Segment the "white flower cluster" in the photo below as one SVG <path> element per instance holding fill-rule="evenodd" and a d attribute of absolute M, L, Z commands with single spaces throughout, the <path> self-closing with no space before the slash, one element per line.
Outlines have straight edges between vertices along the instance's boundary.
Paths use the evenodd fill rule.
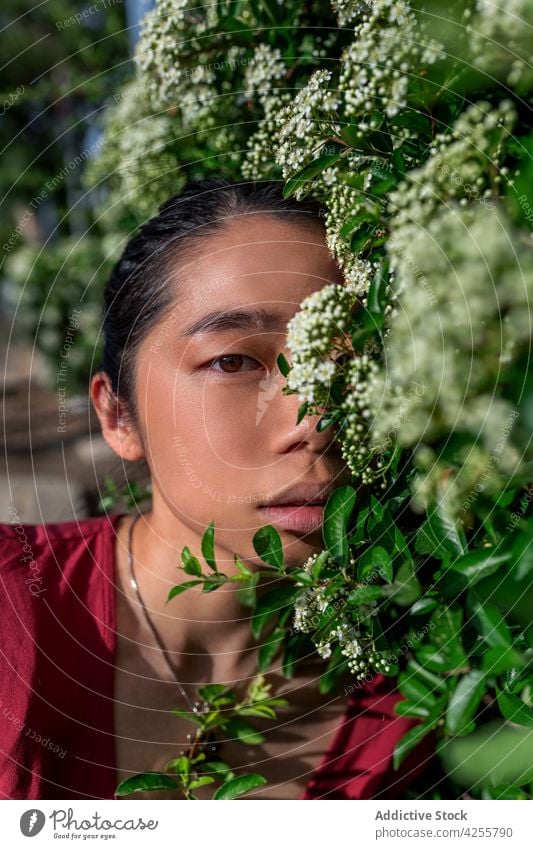
<path fill-rule="evenodd" d="M 342 456 L 356 479 L 360 479 L 363 484 L 369 484 L 375 481 L 381 474 L 383 463 L 380 457 L 380 451 L 370 447 L 368 437 L 372 424 L 371 419 L 373 411 L 371 404 L 375 382 L 378 382 L 381 368 L 376 359 L 368 351 L 352 359 L 347 368 L 347 390 L 341 405 L 343 416 L 342 428 L 338 436 Z M 382 481 L 382 489 L 387 485 Z"/>
<path fill-rule="evenodd" d="M 171 116 L 164 112 L 155 115 L 150 104 L 146 82 L 134 80 L 123 87 L 118 100 L 107 108 L 105 116 L 105 130 L 103 144 L 99 154 L 89 163 L 85 179 L 87 185 L 93 185 L 104 179 L 110 179 L 111 186 L 118 185 L 112 192 L 110 205 L 126 203 L 139 215 L 140 220 L 153 213 L 164 200 L 183 186 L 185 179 L 178 171 L 175 155 L 168 152 L 168 145 L 173 139 L 173 124 Z"/>
<path fill-rule="evenodd" d="M 477 0 L 476 7 L 469 29 L 469 34 L 473 52 L 475 65 L 489 75 L 503 80 L 511 88 L 515 88 L 520 94 L 525 94 L 533 90 L 533 73 L 531 51 L 531 34 L 533 27 L 533 5 L 530 0 L 508 0 L 505 4 L 497 3 L 492 0 Z"/>
<path fill-rule="evenodd" d="M 313 404 L 322 405 L 328 403 L 330 391 L 330 383 L 336 371 L 334 356 L 339 339 L 343 337 L 350 322 L 350 312 L 356 300 L 354 294 L 338 284 L 329 284 L 304 299 L 299 310 L 287 325 L 287 344 L 292 356 L 292 365 L 287 378 L 289 387 L 297 392 L 301 400 Z"/>
<path fill-rule="evenodd" d="M 441 46 L 433 40 L 425 38 L 419 21 L 406 0 L 373 0 L 366 14 L 362 15 L 354 30 L 354 39 L 342 56 L 339 88 L 344 94 L 345 112 L 347 116 L 363 117 L 381 108 L 390 119 L 407 106 L 407 95 L 411 81 L 418 70 L 432 64 L 443 55 Z"/>
<path fill-rule="evenodd" d="M 138 70 L 149 85 L 152 105 L 155 110 L 172 106 L 178 110 L 181 124 L 180 129 L 205 129 L 216 124 L 214 115 L 220 110 L 227 109 L 227 98 L 220 97 L 221 79 L 230 73 L 242 59 L 244 50 L 235 44 L 230 45 L 221 56 L 216 54 L 212 61 L 198 63 L 201 56 L 209 56 L 210 38 L 209 31 L 217 27 L 219 18 L 216 4 L 201 6 L 191 0 L 158 0 L 156 6 L 143 17 L 140 27 L 140 34 L 134 57 Z"/>
<path fill-rule="evenodd" d="M 293 630 L 308 633 L 319 627 L 320 616 L 327 608 L 330 603 L 337 607 L 346 590 L 331 594 L 325 599 L 324 594 L 328 583 L 307 589 L 296 601 L 294 606 L 293 623 Z M 338 615 L 338 623 L 329 633 L 326 639 L 320 640 L 316 645 L 317 652 L 322 658 L 326 659 L 330 657 L 332 652 L 332 643 L 335 639 L 343 646 L 342 653 L 347 656 L 350 670 L 355 672 L 359 670 L 361 662 L 356 660 L 363 652 L 363 646 L 360 641 L 360 632 L 346 621 L 341 608 Z M 361 668 L 365 667 L 364 662 Z"/>
<path fill-rule="evenodd" d="M 307 588 L 295 602 L 292 625 L 295 631 L 309 633 L 320 626 L 321 614 L 330 607 L 336 611 L 336 616 L 326 637 L 319 640 L 315 645 L 318 654 L 325 659 L 331 656 L 333 643 L 340 645 L 340 653 L 346 657 L 349 670 L 361 680 L 368 671 L 371 664 L 377 669 L 387 672 L 391 669 L 388 662 L 376 651 L 371 633 L 366 631 L 364 623 L 368 618 L 363 610 L 362 619 L 355 624 L 351 620 L 354 611 L 346 612 L 345 599 L 349 592 L 348 588 L 344 587 L 332 592 L 327 581 Z M 304 565 L 304 570 L 309 571 L 319 555 L 312 555 Z M 329 557 L 330 564 L 335 562 Z"/>
<path fill-rule="evenodd" d="M 273 154 L 275 147 L 275 139 L 279 130 L 279 114 L 292 100 L 293 94 L 287 91 L 279 91 L 275 94 L 265 94 L 261 96 L 261 101 L 265 114 L 261 120 L 258 129 L 247 142 L 247 149 L 241 165 L 241 171 L 243 178 L 248 180 L 265 179 L 265 175 L 272 166 Z"/>
<path fill-rule="evenodd" d="M 378 444 L 392 431 L 400 444 L 411 446 L 436 439 L 456 431 L 469 433 L 480 440 L 490 453 L 499 437 L 503 421 L 511 411 L 510 403 L 494 400 L 510 348 L 530 345 L 530 320 L 533 295 L 533 253 L 530 246 L 514 230 L 504 211 L 496 204 L 490 209 L 479 202 L 464 208 L 456 204 L 440 208 L 422 229 L 416 223 L 393 230 L 389 248 L 395 264 L 398 296 L 398 310 L 391 323 L 386 344 L 387 370 L 375 377 L 371 386 L 369 403 L 373 413 L 372 440 Z M 499 466 L 512 470 L 520 457 L 510 442 L 498 456 Z"/>
<path fill-rule="evenodd" d="M 331 0 L 332 9 L 336 13 L 339 26 L 345 26 L 352 22 L 363 14 L 368 14 L 372 4 L 372 0 Z"/>
<path fill-rule="evenodd" d="M 247 93 L 257 93 L 261 97 L 272 92 L 272 81 L 282 79 L 286 75 L 288 70 L 283 58 L 280 50 L 262 42 L 256 49 L 253 57 L 247 65 L 244 76 L 245 80 L 245 89 Z"/>
<path fill-rule="evenodd" d="M 325 220 L 327 245 L 342 269 L 346 287 L 364 302 L 371 282 L 377 269 L 378 263 L 365 260 L 359 257 L 352 251 L 348 240 L 340 235 L 341 228 L 349 217 L 356 214 L 360 210 L 364 200 L 364 194 L 339 181 L 329 186 L 325 196 L 327 200 L 327 209 Z M 355 171 L 361 158 L 356 155 L 347 159 L 348 165 L 352 164 Z"/>
<path fill-rule="evenodd" d="M 394 216 L 393 223 L 395 234 L 404 225 L 409 229 L 413 224 L 423 227 L 438 205 L 451 200 L 459 200 L 463 206 L 474 200 L 480 200 L 490 207 L 493 190 L 489 182 L 489 167 L 497 172 L 500 166 L 502 143 L 508 139 L 516 120 L 516 111 L 511 101 L 505 100 L 496 107 L 485 101 L 470 104 L 459 117 L 450 133 L 436 134 L 430 158 L 420 167 L 409 172 L 404 180 L 389 196 L 389 210 Z M 399 234 L 394 236 L 396 246 L 392 253 L 398 253 Z M 406 243 L 411 239 L 411 228 L 404 236 Z M 496 172 L 493 181 L 497 186 L 501 179 Z"/>
<path fill-rule="evenodd" d="M 266 44 L 260 44 L 255 51 L 254 58 L 245 73 L 245 86 L 247 91 L 257 95 L 264 114 L 257 130 L 247 142 L 247 151 L 241 167 L 242 176 L 246 179 L 264 179 L 264 175 L 272 161 L 273 140 L 279 131 L 279 114 L 292 100 L 292 93 L 273 86 L 273 82 L 283 79 L 287 73 L 287 68 L 278 49 Z"/>
<path fill-rule="evenodd" d="M 331 284 L 307 297 L 288 325 L 287 344 L 292 356 L 292 365 L 287 378 L 288 387 L 296 391 L 301 400 L 317 407 L 338 408 L 342 414 L 337 437 L 343 458 L 355 477 L 365 484 L 371 483 L 384 474 L 380 449 L 369 445 L 368 439 L 373 409 L 370 402 L 374 399 L 374 385 L 379 383 L 381 350 L 375 341 L 369 339 L 362 354 L 354 355 L 351 344 L 347 344 L 346 332 L 353 323 L 352 311 L 358 300 L 354 288 Z M 337 376 L 342 380 L 344 395 L 340 403 L 331 402 L 331 380 Z M 348 353 L 351 357 L 340 366 L 337 360 L 338 352 Z"/>
<path fill-rule="evenodd" d="M 279 130 L 275 153 L 275 161 L 281 168 L 285 180 L 314 158 L 316 148 L 326 139 L 322 127 L 326 121 L 328 126 L 335 120 L 340 101 L 337 93 L 327 88 L 332 76 L 329 70 L 319 69 L 312 73 L 307 83 L 280 112 L 278 118 Z M 299 192 L 294 195 L 299 198 Z"/>

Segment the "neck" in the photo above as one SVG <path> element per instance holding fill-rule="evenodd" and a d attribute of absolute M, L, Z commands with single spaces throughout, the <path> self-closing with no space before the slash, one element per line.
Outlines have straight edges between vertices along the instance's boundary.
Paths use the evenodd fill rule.
<path fill-rule="evenodd" d="M 186 590 L 166 603 L 169 592 L 176 585 L 195 578 L 181 570 L 181 553 L 186 544 L 202 563 L 204 575 L 211 571 L 201 556 L 201 538 L 171 514 L 171 521 L 153 509 L 138 518 L 133 529 L 132 538 L 133 572 L 147 613 L 167 653 L 167 657 L 178 678 L 183 684 L 190 682 L 199 685 L 209 682 L 232 683 L 244 679 L 248 682 L 257 671 L 257 651 L 275 625 L 275 619 L 269 622 L 258 641 L 253 637 L 250 626 L 251 608 L 244 606 L 236 596 L 240 583 L 226 584 L 211 592 L 203 593 L 201 585 Z M 122 523 L 119 533 L 117 562 L 121 576 L 122 589 L 131 609 L 133 644 L 152 646 L 156 645 L 137 594 L 131 586 L 128 564 L 128 537 L 132 518 Z M 215 545 L 215 557 L 221 571 L 228 575 L 234 574 L 233 553 Z M 258 595 L 274 586 L 269 578 L 264 586 L 258 585 Z M 158 667 L 164 662 L 157 648 Z"/>

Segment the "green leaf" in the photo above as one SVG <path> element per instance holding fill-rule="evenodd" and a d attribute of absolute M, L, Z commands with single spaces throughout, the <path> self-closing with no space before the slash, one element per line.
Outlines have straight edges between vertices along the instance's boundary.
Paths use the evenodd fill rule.
<path fill-rule="evenodd" d="M 293 569 L 290 574 L 291 578 L 299 584 L 299 585 L 310 586 L 314 584 L 313 576 L 307 571 L 303 569 Z"/>
<path fill-rule="evenodd" d="M 434 598 L 429 596 L 424 596 L 415 602 L 410 609 L 409 612 L 410 615 L 421 615 L 430 612 L 435 609 L 438 605 L 438 601 Z"/>
<path fill-rule="evenodd" d="M 202 592 L 206 593 L 211 592 L 217 589 L 221 586 L 227 583 L 227 577 L 221 573 L 217 573 L 217 575 L 205 580 L 204 581 Z"/>
<path fill-rule="evenodd" d="M 452 569 L 462 575 L 467 579 L 469 586 L 472 586 L 480 580 L 497 571 L 503 564 L 509 560 L 510 552 L 506 552 L 498 554 L 493 553 L 490 549 L 480 549 L 464 555 L 450 564 Z"/>
<path fill-rule="evenodd" d="M 167 763 L 165 768 L 167 771 L 171 771 L 181 775 L 185 775 L 189 774 L 190 770 L 190 761 L 188 757 L 184 756 L 179 757 L 171 760 Z"/>
<path fill-rule="evenodd" d="M 404 157 L 399 148 L 394 150 L 391 159 L 391 164 L 396 175 L 397 179 L 403 179 L 406 170 L 405 165 Z"/>
<path fill-rule="evenodd" d="M 222 715 L 220 710 L 213 710 L 203 714 L 203 727 L 204 731 L 206 731 L 217 727 L 222 724 L 221 721 L 221 717 Z"/>
<path fill-rule="evenodd" d="M 270 705 L 275 707 L 279 706 L 280 707 L 288 707 L 290 704 L 288 700 L 282 697 L 274 697 L 263 700 L 262 704 Z"/>
<path fill-rule="evenodd" d="M 212 521 L 204 532 L 201 543 L 201 548 L 203 556 L 207 564 L 217 573 L 219 573 L 215 559 L 214 548 L 214 521 Z"/>
<path fill-rule="evenodd" d="M 244 743 L 251 745 L 258 745 L 265 742 L 265 736 L 258 731 L 249 723 L 238 717 L 231 717 L 225 725 L 225 732 L 226 736 L 234 737 Z"/>
<path fill-rule="evenodd" d="M 253 537 L 252 543 L 255 551 L 260 558 L 266 563 L 278 571 L 282 571 L 284 567 L 284 563 L 283 550 L 280 535 L 273 525 L 266 525 L 258 530 Z"/>
<path fill-rule="evenodd" d="M 450 698 L 446 713 L 445 727 L 448 734 L 453 735 L 461 735 L 469 726 L 486 691 L 487 685 L 485 674 L 480 670 L 473 670 L 460 678 Z"/>
<path fill-rule="evenodd" d="M 452 519 L 441 509 L 435 509 L 418 530 L 415 539 L 415 548 L 418 553 L 431 555 L 443 559 L 449 554 L 456 556 L 463 554 L 464 550 L 460 536 Z"/>
<path fill-rule="evenodd" d="M 280 352 L 278 356 L 276 361 L 279 369 L 281 373 L 284 377 L 287 377 L 291 368 L 291 366 L 282 352 Z"/>
<path fill-rule="evenodd" d="M 370 507 L 366 506 L 356 512 L 356 519 L 354 532 L 348 541 L 350 545 L 361 545 L 365 540 L 365 527 L 370 509 Z"/>
<path fill-rule="evenodd" d="M 396 771 L 407 756 L 432 729 L 436 722 L 432 722 L 428 724 L 424 723 L 411 728 L 401 739 L 396 745 L 393 754 L 393 765 Z"/>
<path fill-rule="evenodd" d="M 214 783 L 215 779 L 211 776 L 204 775 L 190 782 L 189 789 L 194 789 L 201 786 L 208 784 Z"/>
<path fill-rule="evenodd" d="M 335 489 L 330 495 L 325 503 L 322 533 L 325 545 L 338 565 L 343 568 L 348 564 L 349 552 L 347 537 L 347 527 L 355 501 L 355 491 L 353 487 L 347 485 Z"/>
<path fill-rule="evenodd" d="M 294 194 L 298 188 L 319 174 L 328 167 L 337 162 L 340 157 L 340 153 L 331 153 L 322 155 L 314 159 L 288 180 L 283 189 L 283 197 L 287 198 Z"/>
<path fill-rule="evenodd" d="M 204 727 L 204 717 L 202 714 L 193 712 L 188 710 L 179 708 L 171 709 L 171 713 L 192 722 L 200 727 Z"/>
<path fill-rule="evenodd" d="M 337 409 L 332 411 L 321 417 L 316 426 L 317 433 L 323 431 L 341 418 L 341 411 Z"/>
<path fill-rule="evenodd" d="M 138 774 L 127 779 L 120 783 L 115 791 L 115 795 L 119 796 L 123 796 L 140 791 L 171 790 L 176 790 L 178 785 L 172 777 L 162 772 L 150 771 Z"/>
<path fill-rule="evenodd" d="M 429 686 L 430 690 L 445 694 L 448 688 L 447 680 L 430 671 L 421 665 L 414 659 L 410 659 L 407 664 L 406 670 L 411 676 L 415 675 Z"/>
<path fill-rule="evenodd" d="M 469 663 L 462 644 L 461 637 L 463 614 L 463 609 L 442 605 L 432 614 L 431 621 L 434 626 L 430 633 L 430 643 L 436 647 L 438 652 L 444 659 L 449 671 L 461 668 Z M 432 668 L 431 663 L 427 662 L 428 668 Z M 440 661 L 436 660 L 437 666 Z"/>
<path fill-rule="evenodd" d="M 368 171 L 362 171 L 358 173 L 351 173 L 343 177 L 343 183 L 362 192 L 363 192 L 365 181 Z M 343 139 L 349 143 L 347 138 Z M 343 137 L 341 132 L 341 138 Z"/>
<path fill-rule="evenodd" d="M 191 552 L 188 546 L 185 546 L 182 551 L 181 556 L 184 571 L 188 574 L 195 575 L 201 578 L 202 574 L 202 569 L 199 561 Z"/>
<path fill-rule="evenodd" d="M 255 773 L 252 773 L 233 778 L 221 785 L 213 796 L 213 800 L 230 800 L 242 795 L 252 789 L 267 784 L 267 780 L 259 774 Z"/>
<path fill-rule="evenodd" d="M 215 761 L 205 761 L 200 767 L 201 770 L 216 775 L 214 776 L 219 776 L 225 780 L 228 779 L 233 778 L 234 774 L 230 767 L 227 763 L 217 760 Z"/>
<path fill-rule="evenodd" d="M 361 144 L 361 131 L 357 124 L 353 124 L 349 123 L 340 129 L 339 135 L 348 145 L 356 147 Z"/>
<path fill-rule="evenodd" d="M 386 505 L 381 502 L 373 495 L 371 495 L 370 502 L 370 513 L 368 519 L 368 523 L 369 527 L 374 527 L 378 523 L 382 522 L 385 517 L 386 511 L 387 510 Z"/>
<path fill-rule="evenodd" d="M 382 597 L 382 586 L 377 586 L 366 585 L 358 587 L 350 593 L 346 599 L 346 604 L 360 605 L 364 605 L 369 603 Z"/>
<path fill-rule="evenodd" d="M 254 573 L 239 557 L 237 554 L 234 554 L 234 563 L 236 567 L 238 572 L 242 575 L 247 577 L 253 575 Z"/>
<path fill-rule="evenodd" d="M 427 686 L 427 682 L 421 679 L 416 675 L 411 672 L 402 672 L 398 677 L 398 688 L 403 695 L 412 702 L 421 703 L 428 707 L 434 706 L 438 698 L 440 698 L 440 693 L 436 695 L 433 689 Z"/>
<path fill-rule="evenodd" d="M 423 704 L 418 702 L 412 702 L 408 700 L 396 702 L 394 706 L 394 713 L 400 716 L 409 716 L 426 719 L 432 715 L 430 708 Z"/>
<path fill-rule="evenodd" d="M 505 646 L 500 645 L 492 647 L 483 655 L 482 662 L 483 671 L 488 675 L 497 676 L 510 669 L 522 667 L 525 663 L 524 657 L 511 646 Z"/>
<path fill-rule="evenodd" d="M 512 636 L 509 628 L 496 606 L 488 602 L 483 602 L 472 593 L 468 594 L 468 602 L 473 614 L 479 625 L 482 634 L 489 646 L 493 647 L 497 646 L 510 647 L 512 644 Z"/>
<path fill-rule="evenodd" d="M 252 716 L 259 717 L 276 718 L 276 712 L 268 705 L 263 705 L 260 703 L 253 705 L 245 706 L 238 709 L 239 716 Z"/>
<path fill-rule="evenodd" d="M 428 646 L 422 646 L 416 651 L 416 656 L 421 665 L 434 672 L 446 673 L 449 668 L 449 661 L 445 654 L 434 647 Z"/>
<path fill-rule="evenodd" d="M 168 597 L 166 601 L 167 602 L 190 587 L 204 583 L 202 580 L 191 580 L 193 581 L 188 581 L 174 587 L 170 591 Z"/>
<path fill-rule="evenodd" d="M 276 588 L 266 592 L 259 600 L 257 604 L 250 624 L 252 632 L 255 638 L 259 639 L 262 631 L 268 620 L 274 615 L 280 612 L 282 608 L 296 600 L 302 593 L 302 589 L 294 586 L 285 586 Z"/>
<path fill-rule="evenodd" d="M 296 424 L 299 424 L 303 419 L 307 413 L 308 408 L 309 404 L 306 400 L 298 409 Z"/>
<path fill-rule="evenodd" d="M 390 189 L 397 185 L 397 178 L 393 173 L 381 179 L 371 183 L 369 189 L 369 195 L 372 197 L 380 197 L 390 191 Z"/>
<path fill-rule="evenodd" d="M 269 637 L 268 641 L 260 646 L 258 653 L 258 670 L 261 672 L 266 672 L 279 650 L 283 641 L 285 633 L 285 630 L 276 628 Z"/>
<path fill-rule="evenodd" d="M 499 785 L 495 787 L 484 787 L 482 791 L 482 799 L 487 800 L 527 800 L 531 799 L 524 790 L 516 786 Z"/>
<path fill-rule="evenodd" d="M 369 289 L 367 301 L 367 310 L 374 316 L 382 317 L 384 313 L 384 309 L 387 303 L 388 273 L 389 263 L 385 261 L 381 263 L 371 282 Z"/>
<path fill-rule="evenodd" d="M 353 253 L 357 253 L 362 252 L 372 245 L 374 240 L 374 236 L 379 226 L 375 224 L 363 224 L 352 237 L 350 241 L 350 248 Z"/>
<path fill-rule="evenodd" d="M 283 675 L 287 678 L 292 678 L 294 674 L 297 662 L 302 658 L 302 647 L 308 646 L 308 642 L 307 635 L 302 633 L 293 633 L 283 642 L 283 652 L 282 669 Z"/>
<path fill-rule="evenodd" d="M 240 587 L 237 591 L 236 594 L 238 601 L 242 604 L 249 607 L 255 607 L 256 603 L 256 587 L 260 578 L 259 572 L 256 572 L 250 575 L 245 585 Z"/>
<path fill-rule="evenodd" d="M 351 236 L 356 229 L 363 223 L 371 221 L 375 221 L 374 215 L 364 208 L 358 211 L 355 215 L 351 215 L 346 218 L 338 234 L 343 238 L 346 239 Z"/>
<path fill-rule="evenodd" d="M 222 684 L 214 683 L 203 686 L 199 689 L 199 693 L 203 699 L 207 701 L 212 702 L 216 699 L 223 694 L 227 694 L 231 692 L 229 686 Z"/>
<path fill-rule="evenodd" d="M 312 564 L 310 572 L 314 580 L 318 580 L 322 575 L 323 571 L 328 569 L 328 562 L 330 555 L 328 550 L 324 549 L 317 557 L 313 564 Z"/>
<path fill-rule="evenodd" d="M 373 559 L 373 564 L 378 572 L 387 583 L 391 583 L 393 578 L 393 569 L 391 557 L 387 551 L 382 546 L 373 546 L 371 550 Z"/>
<path fill-rule="evenodd" d="M 411 559 L 403 561 L 398 570 L 394 581 L 390 584 L 383 587 L 383 592 L 390 596 L 391 600 L 396 604 L 403 606 L 408 606 L 413 604 L 420 596 L 422 589 Z"/>
<path fill-rule="evenodd" d="M 504 692 L 496 688 L 497 697 L 497 701 L 503 716 L 508 720 L 514 723 L 528 727 L 533 727 L 533 710 L 526 705 L 520 698 L 512 694 Z"/>

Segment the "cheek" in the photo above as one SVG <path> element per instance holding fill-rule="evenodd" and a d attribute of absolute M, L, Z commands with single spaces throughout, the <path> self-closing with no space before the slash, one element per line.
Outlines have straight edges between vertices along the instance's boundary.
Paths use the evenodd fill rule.
<path fill-rule="evenodd" d="M 258 381 L 229 386 L 205 379 L 189 385 L 182 400 L 175 396 L 173 419 L 177 431 L 181 432 L 202 456 L 202 461 L 209 465 L 214 464 L 223 468 L 225 472 L 257 467 L 265 440 L 260 439 L 260 417 Z"/>
<path fill-rule="evenodd" d="M 213 492 L 227 492 L 229 487 L 236 491 L 252 489 L 262 462 L 264 441 L 258 422 L 258 386 L 250 382 L 249 386 L 233 387 L 214 386 L 207 380 L 191 380 L 177 373 L 164 375 L 152 372 L 145 398 L 150 399 L 142 412 L 148 439 L 149 463 L 155 477 L 173 493 L 185 492 L 189 495 Z"/>

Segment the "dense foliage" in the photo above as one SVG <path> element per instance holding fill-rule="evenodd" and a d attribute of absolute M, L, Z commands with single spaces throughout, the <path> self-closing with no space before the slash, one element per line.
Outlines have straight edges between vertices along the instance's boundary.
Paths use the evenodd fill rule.
<path fill-rule="evenodd" d="M 59 353 L 72 324 L 71 313 L 82 307 L 65 383 L 69 393 L 84 393 L 99 329 L 102 287 L 117 256 L 124 233 L 133 226 L 126 209 L 104 214 L 97 208 L 98 188 L 88 191 L 81 178 L 98 149 L 101 118 L 107 102 L 130 75 L 123 3 L 110 0 L 88 4 L 75 0 L 47 0 L 30 8 L 25 0 L 7 0 L 0 13 L 5 36 L 2 42 L 2 73 L 3 95 L 0 107 L 5 144 L 0 165 L 0 188 L 3 210 L 0 228 L 1 295 L 4 309 L 14 314 L 15 335 L 30 340 L 46 357 L 55 379 L 60 363 Z"/>
<path fill-rule="evenodd" d="M 94 180 L 109 176 L 109 204 L 125 203 L 147 214 L 188 179 L 211 173 L 252 178 L 279 177 L 298 199 L 310 192 L 325 203 L 328 245 L 344 270 L 345 286 L 330 286 L 306 301 L 289 326 L 290 361 L 278 359 L 289 392 L 299 393 L 302 415 L 326 408 L 320 427 L 335 427 L 354 483 L 335 492 L 326 506 L 323 552 L 295 571 L 285 571 L 279 538 L 271 526 L 256 535 L 256 551 L 279 575 L 280 585 L 258 601 L 254 593 L 258 578 L 241 564 L 235 577 L 220 576 L 205 544 L 206 576 L 192 552 L 183 552 L 184 570 L 211 592 L 227 580 L 243 581 L 243 602 L 253 607 L 252 626 L 258 636 L 271 617 L 277 617 L 275 633 L 259 656 L 260 672 L 280 653 L 287 676 L 310 644 L 327 661 L 320 688 L 326 694 L 348 668 L 357 687 L 374 674 L 396 675 L 403 698 L 396 711 L 420 720 L 394 752 L 397 766 L 427 733 L 434 736 L 438 768 L 419 794 L 427 797 L 532 798 L 533 790 L 532 485 L 533 373 L 529 366 L 531 337 L 533 168 L 532 94 L 533 8 L 528 0 L 514 0 L 503 8 L 482 0 L 432 2 L 399 0 L 309 2 L 219 2 L 202 8 L 187 0 L 161 0 L 146 17 L 137 56 L 137 77 L 108 117 L 108 134 Z M 181 760 L 171 772 L 190 775 L 191 764 Z M 221 723 L 213 700 L 213 725 Z"/>

